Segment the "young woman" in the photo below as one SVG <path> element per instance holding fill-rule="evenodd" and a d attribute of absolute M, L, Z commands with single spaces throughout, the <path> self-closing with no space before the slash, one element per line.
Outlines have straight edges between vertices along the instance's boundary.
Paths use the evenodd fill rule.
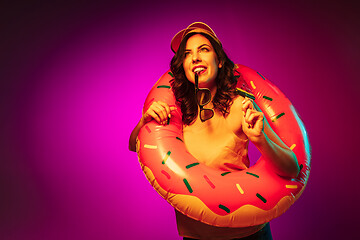
<path fill-rule="evenodd" d="M 257 110 L 252 101 L 237 94 L 234 87 L 237 81 L 234 75 L 235 65 L 226 55 L 218 38 L 209 26 L 199 21 L 190 25 L 185 29 L 176 34 L 171 43 L 171 47 L 175 54 L 171 62 L 171 69 L 175 79 L 171 82 L 173 91 L 177 101 L 177 106 L 181 108 L 182 113 L 184 142 L 189 152 L 201 162 L 211 167 L 227 170 L 242 170 L 249 167 L 248 150 L 249 139 L 257 147 L 262 155 L 271 160 L 277 174 L 288 178 L 296 177 L 299 172 L 299 168 L 295 154 L 291 151 L 273 131 L 264 118 L 263 113 Z M 176 211 L 176 216 L 179 234 L 186 239 L 272 239 L 269 224 L 255 226 L 243 228 L 232 228 L 211 226 L 192 219 Z M 136 138 L 142 126 L 153 119 L 160 124 L 165 124 L 171 116 L 171 111 L 175 109 L 165 103 L 159 101 L 152 104 L 142 117 L 130 136 L 129 150 L 136 151 Z"/>

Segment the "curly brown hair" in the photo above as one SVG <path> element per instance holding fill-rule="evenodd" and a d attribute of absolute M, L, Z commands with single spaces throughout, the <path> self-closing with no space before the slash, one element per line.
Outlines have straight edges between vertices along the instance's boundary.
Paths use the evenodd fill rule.
<path fill-rule="evenodd" d="M 220 44 L 219 44 L 210 36 L 204 33 L 190 33 L 184 37 L 176 53 L 172 59 L 170 65 L 171 72 L 173 73 L 174 77 L 170 82 L 174 94 L 177 102 L 181 107 L 182 115 L 183 113 L 182 120 L 185 125 L 189 125 L 197 118 L 198 112 L 198 107 L 195 95 L 194 83 L 192 83 L 186 78 L 183 66 L 183 62 L 185 55 L 186 41 L 192 36 L 196 34 L 201 34 L 209 40 L 214 49 L 220 63 L 222 63 L 222 67 L 218 69 L 218 74 L 215 81 L 216 81 L 217 89 L 216 93 L 212 100 L 214 109 L 220 111 L 224 117 L 228 115 L 230 107 L 236 94 L 236 89 L 237 79 L 234 75 L 235 65 L 228 57 Z"/>

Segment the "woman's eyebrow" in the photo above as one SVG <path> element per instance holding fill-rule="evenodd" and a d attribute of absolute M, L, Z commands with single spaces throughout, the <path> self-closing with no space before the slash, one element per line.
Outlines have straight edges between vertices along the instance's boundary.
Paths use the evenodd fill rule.
<path fill-rule="evenodd" d="M 203 44 L 199 46 L 198 49 L 204 47 L 202 46 L 206 46 L 211 47 L 207 44 Z"/>
<path fill-rule="evenodd" d="M 211 48 L 211 46 L 207 44 L 203 44 L 197 47 L 197 49 L 199 49 L 203 47 L 203 46 L 207 46 Z M 185 49 L 185 53 L 187 51 L 191 51 L 191 49 Z"/>

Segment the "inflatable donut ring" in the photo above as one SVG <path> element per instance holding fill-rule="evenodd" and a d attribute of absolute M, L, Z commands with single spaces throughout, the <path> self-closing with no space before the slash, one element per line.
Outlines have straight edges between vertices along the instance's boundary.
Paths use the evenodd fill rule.
<path fill-rule="evenodd" d="M 244 227 L 258 225 L 268 222 L 284 213 L 301 195 L 306 185 L 310 170 L 310 147 L 305 128 L 294 108 L 290 102 L 279 89 L 259 73 L 245 66 L 237 65 L 236 71 L 240 73 L 252 91 L 256 103 L 263 112 L 271 127 L 283 141 L 295 154 L 301 169 L 297 178 L 283 178 L 274 173 L 271 165 L 267 159 L 260 157 L 255 164 L 246 170 L 227 172 L 212 168 L 198 162 L 187 150 L 183 142 L 182 125 L 182 115 L 179 107 L 173 111 L 168 125 L 159 125 L 155 120 L 151 121 L 141 128 L 138 136 L 137 149 L 140 165 L 148 180 L 157 192 L 177 210 L 194 219 L 210 225 L 222 227 Z M 175 98 L 171 89 L 169 81 L 173 78 L 172 74 L 169 70 L 156 83 L 151 90 L 145 102 L 143 112 L 147 110 L 153 101 L 162 101 L 167 103 L 171 106 L 176 106 Z"/>

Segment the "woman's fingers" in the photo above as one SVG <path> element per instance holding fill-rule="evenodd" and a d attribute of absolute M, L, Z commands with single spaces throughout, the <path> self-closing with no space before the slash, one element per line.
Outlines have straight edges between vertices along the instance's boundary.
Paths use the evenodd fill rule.
<path fill-rule="evenodd" d="M 242 108 L 244 115 L 244 122 L 246 123 L 248 128 L 253 128 L 256 122 L 260 112 L 256 111 L 254 108 L 253 102 L 248 98 L 244 98 L 242 102 Z"/>
<path fill-rule="evenodd" d="M 249 128 L 253 128 L 257 122 L 262 121 L 263 119 L 263 113 L 261 112 L 259 112 L 253 109 L 247 109 L 246 113 L 245 114 L 244 119 L 245 123 L 247 123 Z"/>
<path fill-rule="evenodd" d="M 168 104 L 161 101 L 158 101 L 159 104 L 164 107 L 164 108 L 166 112 L 166 118 L 171 118 L 171 112 L 177 109 L 176 106 L 169 106 Z"/>
<path fill-rule="evenodd" d="M 257 112 L 256 110 L 248 108 L 245 113 L 244 118 L 246 123 L 250 124 L 254 124 L 253 123 L 251 119 L 254 119 L 250 117 L 254 116 L 252 115 Z"/>
<path fill-rule="evenodd" d="M 242 103 L 243 105 L 242 109 L 244 114 L 242 122 L 243 126 L 242 128 L 244 132 L 248 137 L 251 141 L 255 141 L 261 136 L 264 126 L 264 116 L 262 112 L 255 109 L 254 106 L 253 102 L 249 99 L 245 98 Z"/>
<path fill-rule="evenodd" d="M 249 117 L 248 121 L 254 124 L 254 125 L 258 122 L 263 120 L 263 113 L 261 112 L 254 111 L 256 112 L 252 112 Z"/>
<path fill-rule="evenodd" d="M 151 111 L 147 111 L 148 116 L 150 116 L 150 118 L 148 118 L 144 121 L 149 122 L 152 118 L 154 119 L 159 123 L 161 123 L 162 122 L 158 114 L 155 113 L 157 112 Z"/>
<path fill-rule="evenodd" d="M 252 102 L 249 98 L 244 98 L 244 100 L 242 102 L 242 109 L 245 115 L 245 113 L 246 113 L 248 109 L 254 109 Z"/>
<path fill-rule="evenodd" d="M 248 108 L 245 113 L 244 116 L 246 123 L 247 121 L 248 120 L 252 110 Z"/>
<path fill-rule="evenodd" d="M 163 124 L 164 121 L 167 120 L 167 115 L 166 111 L 164 107 L 158 104 L 154 104 L 152 107 L 153 111 L 158 115 L 161 120 L 161 124 Z"/>
<path fill-rule="evenodd" d="M 159 104 L 165 109 L 166 113 L 166 117 L 170 118 L 171 116 L 171 110 L 169 105 L 168 104 L 161 101 L 158 101 L 158 105 Z"/>
<path fill-rule="evenodd" d="M 149 122 L 152 118 L 156 120 L 159 124 L 163 124 L 164 125 L 168 122 L 168 118 L 172 117 L 171 116 L 171 111 L 175 110 L 177 108 L 174 106 L 170 107 L 168 104 L 161 101 L 156 101 L 158 102 L 153 102 L 149 108 L 144 115 L 145 122 Z"/>

